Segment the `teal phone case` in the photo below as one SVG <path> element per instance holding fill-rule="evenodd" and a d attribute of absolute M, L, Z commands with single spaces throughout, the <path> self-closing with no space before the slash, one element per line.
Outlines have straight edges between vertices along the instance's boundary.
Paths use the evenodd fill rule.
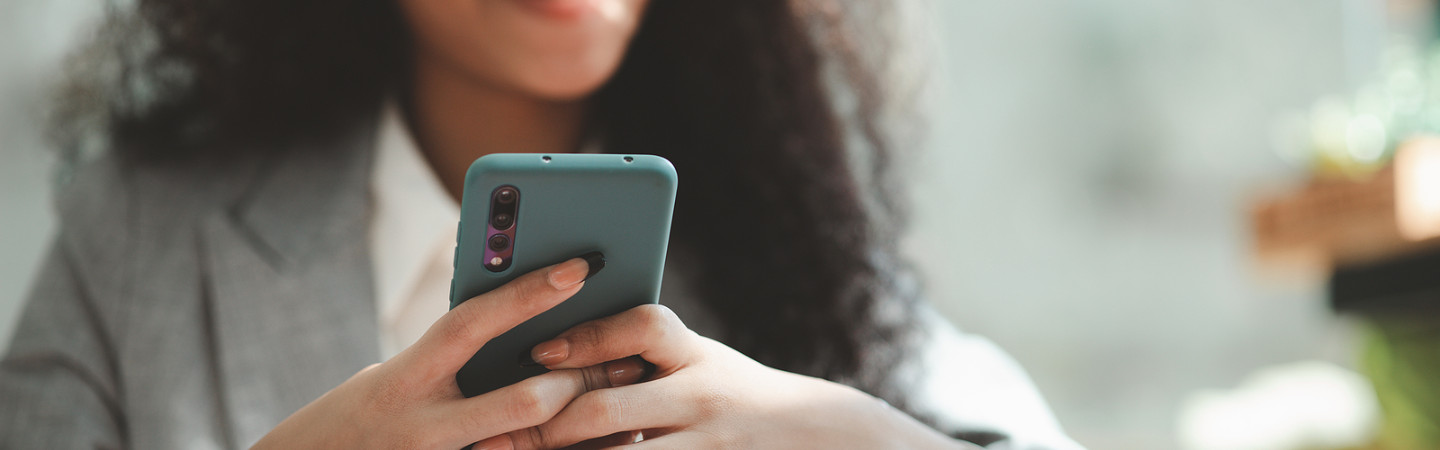
<path fill-rule="evenodd" d="M 457 382 L 466 397 L 479 395 L 545 372 L 542 366 L 522 366 L 519 361 L 535 346 L 578 324 L 616 314 L 645 303 L 658 303 L 678 177 L 671 162 L 661 157 L 648 155 L 591 154 L 491 154 L 475 160 L 467 172 L 457 243 L 450 304 L 452 308 L 469 299 L 492 290 L 521 275 L 595 250 L 603 253 L 607 264 L 575 296 L 486 343 L 456 375 Z M 519 190 L 511 265 L 500 273 L 491 272 L 484 264 L 492 191 L 507 184 Z"/>

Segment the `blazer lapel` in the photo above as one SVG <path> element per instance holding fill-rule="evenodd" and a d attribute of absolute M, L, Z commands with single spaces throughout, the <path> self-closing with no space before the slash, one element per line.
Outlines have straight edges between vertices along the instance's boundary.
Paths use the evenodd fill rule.
<path fill-rule="evenodd" d="M 373 143 L 373 126 L 363 133 L 297 146 L 281 154 L 241 202 L 205 221 L 203 247 L 209 315 L 223 406 L 228 417 L 230 445 L 248 448 L 282 419 L 378 359 L 377 326 L 368 252 L 368 180 Z"/>

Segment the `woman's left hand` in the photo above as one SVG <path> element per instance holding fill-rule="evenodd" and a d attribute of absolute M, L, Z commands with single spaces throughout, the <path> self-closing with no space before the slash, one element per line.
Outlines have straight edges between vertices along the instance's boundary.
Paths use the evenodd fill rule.
<path fill-rule="evenodd" d="M 823 448 L 957 448 L 961 445 L 872 396 L 840 384 L 769 368 L 722 344 L 692 332 L 667 307 L 646 304 L 614 316 L 583 324 L 533 348 L 532 359 L 553 370 L 586 367 L 635 355 L 657 366 L 649 381 L 634 385 L 592 391 L 579 396 L 547 423 L 478 442 L 475 449 L 508 448 L 521 449 L 565 447 L 583 442 L 605 446 L 634 443 L 635 434 L 643 432 L 644 440 L 632 446 L 638 448 L 719 448 L 796 447 Z"/>

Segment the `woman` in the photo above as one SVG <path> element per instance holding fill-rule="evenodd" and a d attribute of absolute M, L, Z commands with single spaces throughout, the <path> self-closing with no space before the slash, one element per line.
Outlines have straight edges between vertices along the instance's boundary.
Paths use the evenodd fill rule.
<path fill-rule="evenodd" d="M 1072 448 L 1018 368 L 984 340 L 959 335 L 912 298 L 896 255 L 894 194 L 887 187 L 890 144 L 880 124 L 885 105 L 871 38 L 852 18 L 875 20 L 883 6 L 827 0 L 780 2 L 672 0 L 365 0 L 344 2 L 139 0 L 133 10 L 116 9 L 64 102 L 59 138 L 70 155 L 103 154 L 77 169 L 59 201 L 62 227 L 0 372 L 0 394 L 16 407 L 0 409 L 0 439 L 19 447 L 406 447 L 545 448 L 575 445 L 658 447 L 762 446 Z M 478 397 L 461 398 L 452 374 L 487 339 L 574 294 L 594 267 L 583 258 L 558 263 L 445 312 L 457 200 L 468 163 L 487 153 L 603 151 L 659 154 L 673 161 L 682 178 L 663 302 L 583 325 L 535 348 L 531 357 L 554 371 Z"/>

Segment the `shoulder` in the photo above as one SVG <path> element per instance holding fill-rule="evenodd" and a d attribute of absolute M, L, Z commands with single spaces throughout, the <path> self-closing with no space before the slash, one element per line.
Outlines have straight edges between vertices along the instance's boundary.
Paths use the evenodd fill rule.
<path fill-rule="evenodd" d="M 222 161 L 131 162 L 113 155 L 106 155 L 78 165 L 56 188 L 55 204 L 63 237 L 81 237 L 99 234 L 113 237 L 115 231 L 187 221 L 198 215 L 235 200 L 253 177 L 254 169 L 263 163 L 257 159 L 238 159 Z"/>
<path fill-rule="evenodd" d="M 175 202 L 171 208 L 195 206 L 198 201 L 232 196 L 242 191 L 248 179 L 253 178 L 254 169 L 263 165 L 267 158 L 260 156 L 251 157 L 197 158 L 190 160 L 158 161 L 132 161 L 115 154 L 107 154 L 76 165 L 58 186 L 55 204 L 62 220 L 72 216 L 84 216 L 88 213 L 110 212 L 157 202 Z"/>
<path fill-rule="evenodd" d="M 114 155 L 105 155 L 78 165 L 65 176 L 55 189 L 54 206 L 58 219 L 57 245 L 79 271 L 93 275 L 88 282 L 116 281 L 120 274 L 113 266 L 142 263 L 149 253 L 141 250 L 158 242 L 175 244 L 198 219 L 230 205 L 245 189 L 258 161 L 147 163 L 128 162 Z"/>

